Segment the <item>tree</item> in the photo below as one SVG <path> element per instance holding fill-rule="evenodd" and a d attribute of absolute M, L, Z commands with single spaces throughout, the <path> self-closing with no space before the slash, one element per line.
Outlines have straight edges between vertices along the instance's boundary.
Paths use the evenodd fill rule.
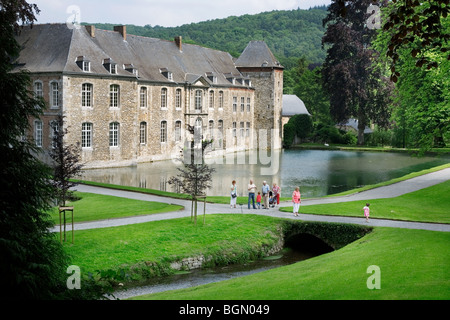
<path fill-rule="evenodd" d="M 183 168 L 177 168 L 179 175 L 170 178 L 168 182 L 170 184 L 179 187 L 182 193 L 188 194 L 191 196 L 192 204 L 191 219 L 193 219 L 195 224 L 197 224 L 197 217 L 198 201 L 199 197 L 206 196 L 206 190 L 211 188 L 212 175 L 215 171 L 215 169 L 208 166 L 204 161 L 205 151 L 213 142 L 213 140 L 203 140 L 200 129 L 196 127 L 188 126 L 188 131 L 193 135 L 193 139 L 190 141 L 186 141 L 183 157 Z"/>
<path fill-rule="evenodd" d="M 375 36 L 376 31 L 367 27 L 367 22 L 370 16 L 366 11 L 374 1 L 366 0 L 354 0 L 346 1 L 336 0 L 329 6 L 329 12 L 323 23 L 327 28 L 322 41 L 324 46 L 328 46 L 326 59 L 323 68 L 324 86 L 330 97 L 330 112 L 334 120 L 338 123 L 346 122 L 350 117 L 356 117 L 358 121 L 358 145 L 364 144 L 364 130 L 371 120 L 381 124 L 385 124 L 389 115 L 387 106 L 380 97 L 386 96 L 385 91 L 386 83 L 382 79 L 378 69 L 373 67 L 372 63 L 376 54 L 370 47 L 370 43 Z"/>
<path fill-rule="evenodd" d="M 29 128 L 28 117 L 38 118 L 45 106 L 43 100 L 38 99 L 27 89 L 31 85 L 29 75 L 25 72 L 13 72 L 14 66 L 11 62 L 11 57 L 17 57 L 20 49 L 14 37 L 14 33 L 19 30 L 19 23 L 27 24 L 35 21 L 35 13 L 40 12 L 35 5 L 30 5 L 25 1 L 1 0 L 0 5 L 0 106 L 2 111 L 0 115 L 0 166 L 1 170 L 0 181 L 2 188 L 0 196 L 0 283 L 3 298 L 8 300 L 47 299 L 61 298 L 67 291 L 65 287 L 67 259 L 61 246 L 49 229 L 53 225 L 48 212 L 53 194 L 53 189 L 50 182 L 51 169 L 35 158 L 31 153 L 39 151 L 32 143 L 23 138 Z"/>
<path fill-rule="evenodd" d="M 450 61 L 449 44 L 450 35 L 446 29 L 444 21 L 448 18 L 450 9 L 449 0 L 430 0 L 426 1 L 410 0 L 393 0 L 390 4 L 388 14 L 383 25 L 383 30 L 389 32 L 390 36 L 386 54 L 391 60 L 391 79 L 396 83 L 400 75 L 399 64 L 400 58 L 404 53 L 400 52 L 406 50 L 415 62 L 415 66 L 420 68 L 425 67 L 426 69 L 437 68 L 439 61 L 432 55 L 426 54 L 432 51 L 439 51 L 445 55 Z"/>
<path fill-rule="evenodd" d="M 79 146 L 71 145 L 64 145 L 64 137 L 67 133 L 68 129 L 64 127 L 64 117 L 60 114 L 57 119 L 57 126 L 53 128 L 55 131 L 52 145 L 49 154 L 54 162 L 53 167 L 54 169 L 53 182 L 59 203 L 60 206 L 65 206 L 67 201 L 72 198 L 73 193 L 70 189 L 76 185 L 71 179 L 79 175 L 83 166 L 80 162 L 80 150 Z"/>

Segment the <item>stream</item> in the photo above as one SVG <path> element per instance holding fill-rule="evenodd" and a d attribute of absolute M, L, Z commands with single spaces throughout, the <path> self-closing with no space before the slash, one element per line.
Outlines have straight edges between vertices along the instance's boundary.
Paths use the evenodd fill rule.
<path fill-rule="evenodd" d="M 143 295 L 173 290 L 188 288 L 201 285 L 223 281 L 256 273 L 288 265 L 302 261 L 324 253 L 326 252 L 309 251 L 305 250 L 300 251 L 296 249 L 285 248 L 280 252 L 275 255 L 259 260 L 250 262 L 245 264 L 233 265 L 204 269 L 199 269 L 163 277 L 160 277 L 148 280 L 145 284 L 141 284 L 137 287 L 131 287 L 126 290 L 122 290 L 114 292 L 114 297 L 121 300 Z"/>

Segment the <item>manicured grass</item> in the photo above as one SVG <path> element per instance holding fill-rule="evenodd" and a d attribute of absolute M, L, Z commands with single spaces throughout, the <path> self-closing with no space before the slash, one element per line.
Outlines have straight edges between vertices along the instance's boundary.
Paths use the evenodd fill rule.
<path fill-rule="evenodd" d="M 84 222 L 109 219 L 135 216 L 169 212 L 181 210 L 183 206 L 174 205 L 163 203 L 142 201 L 111 196 L 110 196 L 76 192 L 75 195 L 81 199 L 72 203 L 70 202 L 66 204 L 69 206 L 74 206 L 74 218 L 75 222 Z M 57 208 L 54 208 L 51 214 L 55 224 L 59 224 L 59 214 Z M 65 216 L 70 220 L 70 213 Z"/>
<path fill-rule="evenodd" d="M 450 203 L 450 180 L 446 182 L 421 190 L 391 199 L 382 199 L 370 200 L 370 219 L 377 218 L 396 220 L 403 220 L 423 222 L 444 223 L 450 223 L 450 217 L 449 213 Z M 364 201 L 351 202 L 331 204 L 325 204 L 306 206 L 301 206 L 300 213 L 329 215 L 350 216 L 363 217 L 363 213 L 362 208 L 366 205 Z M 292 207 L 284 207 L 279 210 L 286 212 L 292 212 Z"/>
<path fill-rule="evenodd" d="M 65 244 L 65 250 L 72 258 L 72 264 L 80 266 L 83 273 L 93 272 L 99 270 L 116 269 L 121 266 L 132 266 L 139 263 L 148 262 L 164 263 L 200 255 L 209 256 L 216 256 L 220 254 L 217 259 L 222 258 L 222 252 L 235 253 L 236 256 L 250 254 L 254 249 L 265 245 L 272 246 L 278 238 L 279 232 L 277 228 L 280 221 L 274 218 L 251 215 L 207 215 L 205 225 L 199 223 L 196 227 L 190 222 L 190 218 L 185 218 L 110 228 L 79 231 L 75 232 L 75 244 Z"/>
<path fill-rule="evenodd" d="M 181 300 L 262 300 L 357 299 L 437 299 L 448 300 L 450 296 L 450 259 L 448 248 L 450 241 L 450 233 L 403 229 L 377 228 L 372 233 L 337 251 L 291 265 L 248 276 L 192 288 L 149 295 L 137 298 L 143 300 L 158 299 Z M 367 267 L 377 265 L 381 271 L 381 290 L 369 290 L 366 283 L 371 274 L 367 274 Z"/>

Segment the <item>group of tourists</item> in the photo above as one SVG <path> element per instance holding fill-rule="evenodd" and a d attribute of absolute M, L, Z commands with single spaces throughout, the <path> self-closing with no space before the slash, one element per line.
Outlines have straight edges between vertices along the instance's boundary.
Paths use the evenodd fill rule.
<path fill-rule="evenodd" d="M 278 183 L 273 183 L 272 187 L 264 180 L 260 191 L 257 192 L 258 188 L 251 179 L 247 187 L 248 193 L 248 209 L 251 210 L 251 203 L 253 209 L 261 209 L 262 206 L 264 210 L 265 209 L 269 209 L 270 206 L 275 207 L 280 204 L 281 188 L 276 184 Z M 293 210 L 294 215 L 298 217 L 298 213 L 301 201 L 301 197 L 298 186 L 292 194 Z M 236 208 L 237 192 L 237 188 L 236 181 L 234 179 L 232 182 L 231 189 L 230 208 Z"/>

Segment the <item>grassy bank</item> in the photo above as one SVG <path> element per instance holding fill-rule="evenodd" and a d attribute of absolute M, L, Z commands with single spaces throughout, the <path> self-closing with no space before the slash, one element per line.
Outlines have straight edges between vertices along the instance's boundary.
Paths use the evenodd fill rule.
<path fill-rule="evenodd" d="M 181 206 L 156 202 L 149 202 L 103 195 L 87 193 L 76 192 L 75 196 L 79 199 L 72 202 L 68 202 L 67 205 L 74 207 L 74 219 L 76 223 L 119 218 L 120 218 L 161 213 L 178 211 L 184 208 Z M 55 224 L 59 224 L 59 216 L 58 209 L 54 208 L 51 213 L 51 215 Z"/>
<path fill-rule="evenodd" d="M 291 265 L 240 278 L 193 288 L 149 295 L 137 298 L 142 300 L 157 299 L 182 300 L 270 300 L 351 299 L 439 299 L 448 300 L 450 296 L 450 280 L 448 276 L 450 270 L 448 248 L 450 241 L 450 234 L 446 233 L 416 230 L 381 228 L 376 228 L 371 234 L 337 251 Z M 367 268 L 373 265 L 379 266 L 381 271 L 381 290 L 369 290 L 366 284 L 370 274 L 367 274 Z"/>
<path fill-rule="evenodd" d="M 450 180 L 446 182 L 421 190 L 391 199 L 382 199 L 370 200 L 370 219 L 377 218 L 395 220 L 400 220 L 424 222 L 441 223 L 450 223 L 450 217 L 449 213 L 450 203 Z M 363 200 L 362 201 L 348 202 L 332 204 L 325 204 L 306 206 L 301 206 L 300 213 L 329 215 L 348 216 L 363 217 L 363 213 L 362 209 L 365 204 Z M 292 207 L 284 207 L 279 210 L 286 212 L 292 212 Z"/>
<path fill-rule="evenodd" d="M 72 258 L 72 264 L 80 266 L 83 273 L 87 274 L 96 270 L 114 270 L 125 269 L 127 273 L 134 268 L 141 268 L 145 271 L 145 265 L 155 265 L 162 273 L 169 272 L 169 264 L 183 258 L 200 256 L 211 257 L 210 264 L 217 264 L 238 263 L 242 260 L 257 258 L 261 251 L 268 250 L 276 244 L 280 237 L 280 222 L 275 221 L 274 218 L 249 215 L 209 215 L 206 220 L 206 224 L 195 226 L 190 222 L 190 218 L 185 218 L 102 229 L 75 231 L 76 244 L 65 244 L 65 250 Z M 133 277 L 140 279 L 139 270 L 135 270 Z M 148 274 L 143 276 L 152 276 Z"/>

